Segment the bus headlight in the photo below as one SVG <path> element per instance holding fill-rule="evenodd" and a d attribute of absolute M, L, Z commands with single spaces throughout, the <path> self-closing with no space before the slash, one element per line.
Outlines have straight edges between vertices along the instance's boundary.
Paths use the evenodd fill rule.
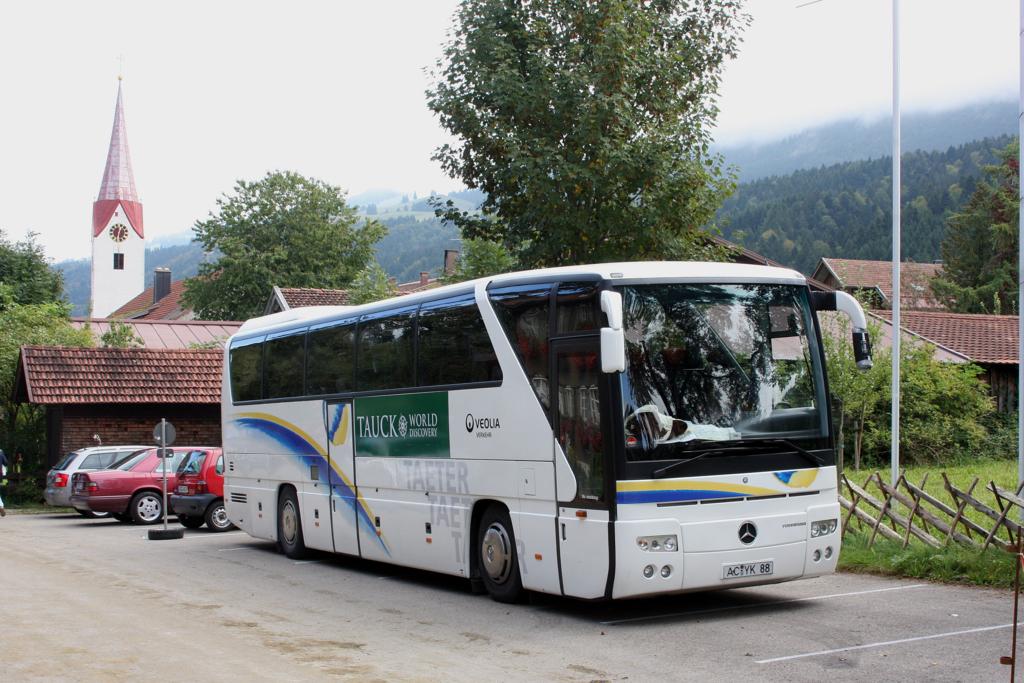
<path fill-rule="evenodd" d="M 829 519 L 827 520 L 822 520 L 811 522 L 811 538 L 827 535 L 835 532 L 837 528 L 837 519 Z"/>
<path fill-rule="evenodd" d="M 675 535 L 663 535 L 659 536 L 645 536 L 637 538 L 637 545 L 642 551 L 659 552 L 675 552 L 678 548 L 678 537 Z"/>

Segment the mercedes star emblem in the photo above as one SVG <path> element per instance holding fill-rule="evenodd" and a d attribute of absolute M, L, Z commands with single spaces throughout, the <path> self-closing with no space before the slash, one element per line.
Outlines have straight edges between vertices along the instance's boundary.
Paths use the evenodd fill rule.
<path fill-rule="evenodd" d="M 740 526 L 738 534 L 740 542 L 746 545 L 753 543 L 757 535 L 757 527 L 751 522 L 745 522 Z"/>

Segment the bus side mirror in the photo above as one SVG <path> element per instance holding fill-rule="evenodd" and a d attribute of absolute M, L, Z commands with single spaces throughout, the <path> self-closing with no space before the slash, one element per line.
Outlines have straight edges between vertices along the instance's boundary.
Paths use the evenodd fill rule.
<path fill-rule="evenodd" d="M 855 362 L 858 369 L 864 371 L 871 369 L 874 365 L 871 356 L 871 347 L 865 314 L 858 301 L 850 295 L 841 291 L 831 291 L 827 292 L 811 292 L 811 306 L 814 311 L 838 311 L 847 315 L 853 324 L 852 340 Z"/>
<path fill-rule="evenodd" d="M 622 298 L 620 293 L 606 290 L 601 292 L 600 301 L 602 311 L 606 314 L 609 325 L 601 329 L 600 337 L 601 353 L 601 365 L 603 373 L 612 373 L 625 371 L 626 367 L 624 332 L 622 328 L 623 319 Z"/>

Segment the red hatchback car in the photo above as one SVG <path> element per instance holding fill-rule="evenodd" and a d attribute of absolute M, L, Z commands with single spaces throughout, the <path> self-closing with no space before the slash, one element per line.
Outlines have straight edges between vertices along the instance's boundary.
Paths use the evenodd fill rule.
<path fill-rule="evenodd" d="M 224 479 L 224 458 L 221 449 L 212 449 L 208 451 L 194 451 L 181 461 L 177 471 L 177 486 L 169 501 L 170 508 L 178 517 L 179 522 L 187 528 L 194 529 L 201 527 L 205 523 L 209 530 L 216 532 L 228 531 L 235 526 L 228 519 L 223 497 Z"/>
<path fill-rule="evenodd" d="M 109 512 L 121 522 L 131 521 L 140 524 L 152 524 L 161 520 L 163 515 L 162 483 L 164 462 L 167 469 L 167 490 L 170 495 L 177 483 L 177 469 L 182 460 L 194 453 L 220 452 L 219 449 L 184 447 L 170 449 L 174 453 L 168 458 L 159 458 L 156 448 L 146 450 L 127 459 L 118 467 L 106 470 L 75 474 L 73 478 L 71 504 L 79 511 Z"/>

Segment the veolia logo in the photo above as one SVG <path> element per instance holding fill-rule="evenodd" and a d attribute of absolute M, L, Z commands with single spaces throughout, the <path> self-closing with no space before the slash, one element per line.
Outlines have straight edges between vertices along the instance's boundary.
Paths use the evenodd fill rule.
<path fill-rule="evenodd" d="M 498 417 L 476 418 L 471 414 L 467 414 L 466 419 L 466 430 L 471 433 L 475 430 L 492 430 L 500 428 L 500 421 Z"/>

